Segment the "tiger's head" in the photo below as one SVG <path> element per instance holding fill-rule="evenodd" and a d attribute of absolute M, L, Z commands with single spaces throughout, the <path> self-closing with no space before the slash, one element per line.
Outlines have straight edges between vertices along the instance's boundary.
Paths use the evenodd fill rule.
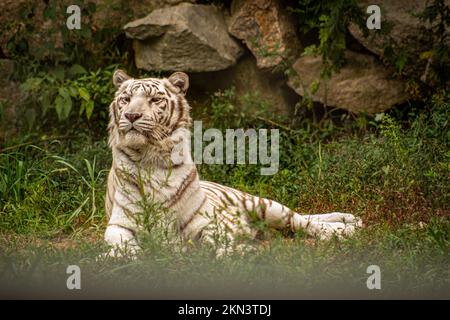
<path fill-rule="evenodd" d="M 113 101 L 110 106 L 109 140 L 110 146 L 130 150 L 135 153 L 144 153 L 149 149 L 157 150 L 158 146 L 167 145 L 167 141 L 182 128 L 188 130 L 191 124 L 191 119 L 189 113 L 189 106 L 186 100 L 185 95 L 189 85 L 189 78 L 185 73 L 176 72 L 167 78 L 154 78 L 134 79 L 121 70 L 117 70 L 113 76 L 113 82 L 117 90 Z"/>

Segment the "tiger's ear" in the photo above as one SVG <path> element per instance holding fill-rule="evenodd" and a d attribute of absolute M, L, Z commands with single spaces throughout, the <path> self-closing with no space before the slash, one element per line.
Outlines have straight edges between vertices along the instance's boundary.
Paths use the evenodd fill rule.
<path fill-rule="evenodd" d="M 127 80 L 131 79 L 131 77 L 126 74 L 123 70 L 119 69 L 115 71 L 113 75 L 113 83 L 118 89 L 121 85 L 121 84 Z"/>
<path fill-rule="evenodd" d="M 188 75 L 182 72 L 174 72 L 168 79 L 170 83 L 174 86 L 180 90 L 178 91 L 184 95 L 185 95 L 189 86 L 189 79 Z"/>

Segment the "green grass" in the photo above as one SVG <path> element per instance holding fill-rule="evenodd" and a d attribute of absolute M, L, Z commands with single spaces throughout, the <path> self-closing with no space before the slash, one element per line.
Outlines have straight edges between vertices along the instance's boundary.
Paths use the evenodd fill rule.
<path fill-rule="evenodd" d="M 23 134 L 8 142 L 0 155 L 0 279 L 3 290 L 11 290 L 11 295 L 25 296 L 37 288 L 51 289 L 69 296 L 75 294 L 66 290 L 66 267 L 71 264 L 80 265 L 82 272 L 83 294 L 104 296 L 187 297 L 365 297 L 450 297 L 449 142 L 449 96 L 438 97 L 405 121 L 402 113 L 392 112 L 379 121 L 363 116 L 354 119 L 326 116 L 317 123 L 308 118 L 291 128 L 285 119 L 277 118 L 267 112 L 264 103 L 246 98 L 237 99 L 230 91 L 214 96 L 207 108 L 194 107 L 194 120 L 204 120 L 203 128 L 251 127 L 280 128 L 280 169 L 274 176 L 260 176 L 258 165 L 199 165 L 201 177 L 282 202 L 299 212 L 314 213 L 337 211 L 350 212 L 362 218 L 366 227 L 348 240 L 324 242 L 309 238 L 304 233 L 284 234 L 269 231 L 255 251 L 242 256 L 236 255 L 216 260 L 212 248 L 200 247 L 183 253 L 178 246 L 168 246 L 160 232 L 141 235 L 142 253 L 137 260 L 98 259 L 106 249 L 101 237 L 106 224 L 103 205 L 107 174 L 111 161 L 106 141 L 106 121 L 97 128 L 79 121 Z M 367 267 L 372 264 L 379 265 L 382 273 L 382 291 L 369 291 L 366 287 Z"/>

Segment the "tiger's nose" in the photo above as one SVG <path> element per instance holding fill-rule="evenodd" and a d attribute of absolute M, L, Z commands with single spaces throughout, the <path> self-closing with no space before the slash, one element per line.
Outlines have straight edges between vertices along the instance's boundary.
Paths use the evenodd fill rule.
<path fill-rule="evenodd" d="M 142 117 L 142 113 L 125 113 L 125 117 L 132 123 L 136 121 L 137 120 Z"/>

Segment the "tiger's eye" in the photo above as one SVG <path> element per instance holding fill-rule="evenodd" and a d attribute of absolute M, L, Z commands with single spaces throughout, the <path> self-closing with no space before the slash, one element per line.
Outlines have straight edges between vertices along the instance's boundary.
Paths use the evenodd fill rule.
<path fill-rule="evenodd" d="M 125 96 L 121 98 L 120 101 L 122 103 L 128 104 L 130 100 L 131 99 L 127 96 Z"/>

